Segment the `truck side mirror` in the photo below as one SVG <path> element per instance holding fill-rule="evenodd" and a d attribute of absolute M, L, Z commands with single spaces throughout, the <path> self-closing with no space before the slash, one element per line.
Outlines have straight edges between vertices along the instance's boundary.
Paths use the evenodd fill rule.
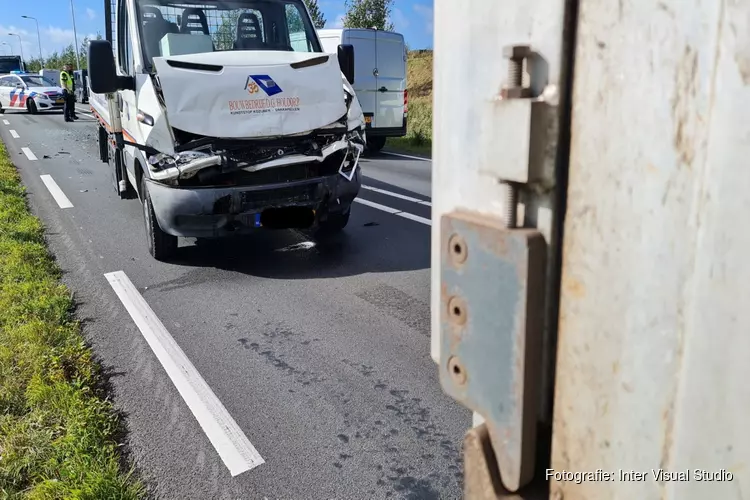
<path fill-rule="evenodd" d="M 349 83 L 354 84 L 354 46 L 350 44 L 342 44 L 338 46 L 338 58 L 341 70 Z"/>
<path fill-rule="evenodd" d="M 101 94 L 112 93 L 117 91 L 120 87 L 120 82 L 116 71 L 114 55 L 112 49 L 111 42 L 104 40 L 93 40 L 89 42 L 88 55 L 89 81 L 92 92 Z"/>

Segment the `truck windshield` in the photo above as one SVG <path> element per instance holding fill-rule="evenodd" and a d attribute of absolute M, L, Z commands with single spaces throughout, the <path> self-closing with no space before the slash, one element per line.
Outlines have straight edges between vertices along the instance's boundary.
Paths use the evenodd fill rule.
<path fill-rule="evenodd" d="M 142 44 L 148 63 L 152 63 L 153 57 L 222 51 L 248 50 L 322 52 L 305 6 L 300 0 L 137 0 L 140 20 Z"/>
<path fill-rule="evenodd" d="M 1 57 L 0 55 L 0 74 L 7 74 L 13 71 L 18 71 L 22 69 L 21 60 L 20 56 L 9 56 Z"/>

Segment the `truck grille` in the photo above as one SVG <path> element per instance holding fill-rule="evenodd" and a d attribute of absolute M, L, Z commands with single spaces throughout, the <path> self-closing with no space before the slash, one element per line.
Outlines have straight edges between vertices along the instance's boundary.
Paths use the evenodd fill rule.
<path fill-rule="evenodd" d="M 267 190 L 253 191 L 248 191 L 241 193 L 241 205 L 243 211 L 249 211 L 274 207 L 281 207 L 296 204 L 313 202 L 317 200 L 318 184 L 305 184 L 307 185 L 285 187 Z"/>

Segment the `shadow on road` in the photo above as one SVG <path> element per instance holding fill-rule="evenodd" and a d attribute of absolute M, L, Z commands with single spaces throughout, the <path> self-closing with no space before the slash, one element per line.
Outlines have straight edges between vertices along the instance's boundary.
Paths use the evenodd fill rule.
<path fill-rule="evenodd" d="M 430 267 L 430 229 L 408 220 L 401 220 L 388 214 L 372 213 L 356 205 L 352 213 L 352 219 L 343 233 L 325 238 L 317 238 L 309 232 L 296 230 L 260 231 L 252 235 L 227 239 L 197 240 L 194 245 L 181 247 L 172 263 L 192 267 L 209 267 L 256 276 L 278 279 L 314 279 L 340 277 L 371 273 L 378 273 L 426 269 Z"/>

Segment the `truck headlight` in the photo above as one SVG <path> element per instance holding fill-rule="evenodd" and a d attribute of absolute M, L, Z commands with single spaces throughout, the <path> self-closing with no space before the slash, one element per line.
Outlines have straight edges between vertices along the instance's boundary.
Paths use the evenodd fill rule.
<path fill-rule="evenodd" d="M 176 158 L 170 155 L 163 153 L 156 153 L 158 154 L 152 155 L 148 158 L 149 164 L 154 167 L 161 168 L 167 168 L 176 165 Z"/>
<path fill-rule="evenodd" d="M 192 161 L 196 160 L 210 157 L 212 155 L 198 151 L 187 151 L 179 153 L 176 157 L 176 161 L 178 165 L 192 162 Z"/>
<path fill-rule="evenodd" d="M 165 153 L 158 153 L 149 157 L 149 164 L 160 169 L 183 165 L 190 163 L 196 160 L 210 157 L 212 155 L 198 151 L 185 151 L 174 155 L 170 155 Z"/>

